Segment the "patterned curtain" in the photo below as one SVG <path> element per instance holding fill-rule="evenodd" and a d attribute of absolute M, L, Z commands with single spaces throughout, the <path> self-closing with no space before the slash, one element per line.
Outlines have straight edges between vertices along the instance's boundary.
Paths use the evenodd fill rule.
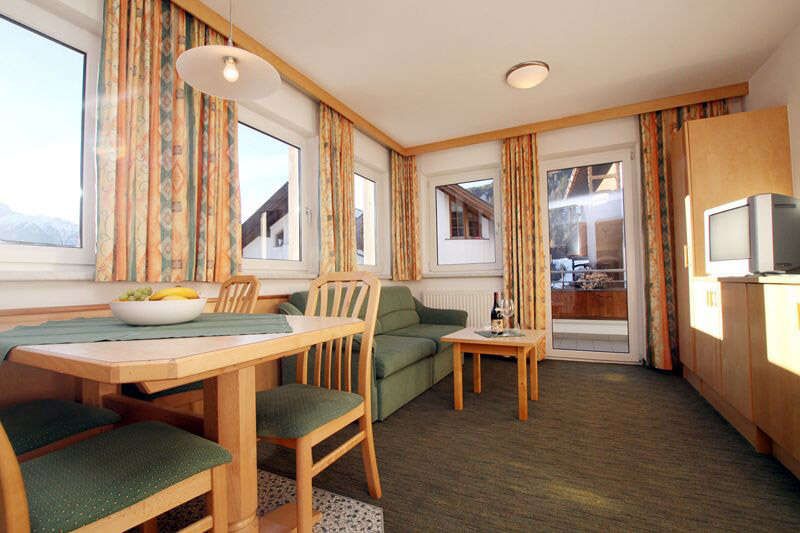
<path fill-rule="evenodd" d="M 320 274 L 335 271 L 354 271 L 356 262 L 355 217 L 354 212 L 354 160 L 352 123 L 344 117 L 324 104 L 320 102 L 320 190 Z"/>
<path fill-rule="evenodd" d="M 673 238 L 673 213 L 669 159 L 670 136 L 686 121 L 728 114 L 728 101 L 721 100 L 640 115 L 642 182 L 645 248 L 646 332 L 647 338 L 646 363 L 655 369 L 672 370 L 677 368 L 677 331 L 675 301 L 675 262 Z"/>
<path fill-rule="evenodd" d="M 236 161 L 237 110 L 234 103 L 203 95 L 182 82 L 177 75 L 174 62 L 184 49 L 206 44 L 224 44 L 224 38 L 167 0 L 105 0 L 99 88 L 97 151 L 98 187 L 98 210 L 96 274 L 97 281 L 129 280 L 142 281 L 222 281 L 238 271 L 241 263 L 239 185 Z"/>
<path fill-rule="evenodd" d="M 536 164 L 537 160 L 536 138 L 533 134 L 504 139 L 502 153 L 502 167 L 504 290 L 517 304 L 517 322 L 524 328 L 546 329 L 546 260 L 541 223 L 541 212 Z"/>
<path fill-rule="evenodd" d="M 392 272 L 393 280 L 400 281 L 418 280 L 422 278 L 421 259 L 421 247 L 419 235 L 419 185 L 416 167 L 416 156 L 405 157 L 391 151 L 391 182 Z"/>

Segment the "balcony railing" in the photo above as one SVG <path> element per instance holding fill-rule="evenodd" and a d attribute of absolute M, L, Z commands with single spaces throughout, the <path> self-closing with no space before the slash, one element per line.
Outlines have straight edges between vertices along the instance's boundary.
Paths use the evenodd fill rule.
<path fill-rule="evenodd" d="M 596 269 L 580 267 L 570 270 L 563 270 L 561 269 L 551 270 L 551 288 L 556 289 L 592 290 L 613 289 L 623 289 L 627 288 L 626 270 L 621 268 L 609 269 Z M 609 278 L 601 283 L 600 286 L 590 287 L 594 283 L 590 283 L 590 275 L 587 279 L 587 275 L 593 273 L 604 273 Z"/>

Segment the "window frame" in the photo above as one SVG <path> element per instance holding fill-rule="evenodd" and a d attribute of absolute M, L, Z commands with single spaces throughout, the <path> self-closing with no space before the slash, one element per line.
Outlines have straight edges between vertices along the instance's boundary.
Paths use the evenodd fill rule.
<path fill-rule="evenodd" d="M 388 172 L 366 162 L 355 156 L 353 175 L 353 180 L 356 174 L 375 183 L 375 203 L 376 209 L 375 226 L 376 265 L 359 265 L 356 258 L 355 270 L 375 273 L 381 278 L 388 279 L 391 274 L 391 250 L 390 185 Z"/>
<path fill-rule="evenodd" d="M 94 280 L 96 240 L 96 206 L 97 202 L 95 160 L 96 118 L 96 106 L 91 104 L 97 101 L 97 83 L 99 67 L 101 40 L 100 36 L 76 25 L 70 20 L 46 9 L 21 0 L 8 0 L 0 9 L 0 16 L 15 24 L 55 42 L 84 54 L 82 135 L 81 202 L 80 247 L 64 247 L 34 244 L 0 243 L 0 252 L 3 258 L 0 262 L 0 280 L 8 281 L 15 280 L 61 279 Z"/>
<path fill-rule="evenodd" d="M 420 202 L 424 207 L 423 228 L 427 228 L 423 233 L 423 244 L 428 259 L 424 262 L 423 277 L 503 276 L 502 247 L 502 216 L 501 167 L 496 164 L 492 164 L 430 174 L 425 177 L 426 185 L 420 189 L 424 197 Z M 438 239 L 436 191 L 439 186 L 486 180 L 493 180 L 495 247 L 495 262 L 488 263 L 438 264 Z M 466 211 L 463 212 L 465 237 L 452 238 L 458 240 L 477 240 L 477 237 L 466 237 L 468 231 L 466 225 Z M 478 219 L 480 225 L 480 214 Z M 489 239 L 481 236 L 485 240 Z"/>
<path fill-rule="evenodd" d="M 293 128 L 273 120 L 269 114 L 254 104 L 239 103 L 238 108 L 238 122 L 257 130 L 280 141 L 298 148 L 300 152 L 299 160 L 300 234 L 300 260 L 260 259 L 242 258 L 242 273 L 263 278 L 273 278 L 288 279 L 313 279 L 318 276 L 319 268 L 318 261 L 319 253 L 316 245 L 319 241 L 318 220 L 318 184 L 316 179 L 318 167 L 318 136 L 309 134 L 299 128 Z"/>

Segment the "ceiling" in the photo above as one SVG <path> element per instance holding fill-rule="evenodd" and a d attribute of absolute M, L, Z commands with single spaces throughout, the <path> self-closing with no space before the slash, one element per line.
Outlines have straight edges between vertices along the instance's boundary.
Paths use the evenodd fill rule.
<path fill-rule="evenodd" d="M 236 24 L 404 146 L 409 146 L 748 80 L 800 19 L 800 2 L 793 0 L 574 0 L 565 3 L 546 0 L 402 0 L 398 2 L 375 0 L 322 1 L 318 0 L 233 0 Z M 523 60 L 544 60 L 552 66 L 549 78 L 539 87 L 525 91 L 512 89 L 503 82 L 506 69 Z M 204 0 L 210 7 L 227 16 L 229 0 Z"/>

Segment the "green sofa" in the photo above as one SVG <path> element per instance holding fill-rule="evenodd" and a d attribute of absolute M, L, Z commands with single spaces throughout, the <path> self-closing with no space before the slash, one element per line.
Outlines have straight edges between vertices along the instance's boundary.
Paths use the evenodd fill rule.
<path fill-rule="evenodd" d="M 465 327 L 468 313 L 458 310 L 431 309 L 425 306 L 413 297 L 409 289 L 404 286 L 388 286 L 381 289 L 374 343 L 372 405 L 373 420 L 385 420 L 388 416 L 452 372 L 452 345 L 438 341 L 440 337 Z M 305 312 L 308 292 L 295 292 L 280 307 L 281 313 L 299 315 Z M 282 383 L 296 383 L 295 356 L 281 360 Z M 357 366 L 358 347 L 354 346 L 353 367 Z M 313 369 L 314 354 L 310 354 L 309 369 Z"/>

